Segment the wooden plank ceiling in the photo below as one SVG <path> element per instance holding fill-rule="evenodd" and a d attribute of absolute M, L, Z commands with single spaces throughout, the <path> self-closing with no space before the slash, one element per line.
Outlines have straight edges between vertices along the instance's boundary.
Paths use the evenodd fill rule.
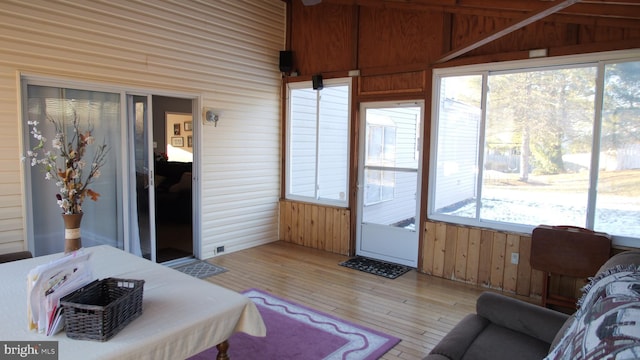
<path fill-rule="evenodd" d="M 376 7 L 436 11 L 440 11 L 454 15 L 459 14 L 510 18 L 512 20 L 509 24 L 493 32 L 474 39 L 468 43 L 443 55 L 436 63 L 442 63 L 455 58 L 539 20 L 547 19 L 552 21 L 582 24 L 623 26 L 630 28 L 640 28 L 640 0 L 302 0 L 303 4 L 311 6 L 322 3 Z"/>

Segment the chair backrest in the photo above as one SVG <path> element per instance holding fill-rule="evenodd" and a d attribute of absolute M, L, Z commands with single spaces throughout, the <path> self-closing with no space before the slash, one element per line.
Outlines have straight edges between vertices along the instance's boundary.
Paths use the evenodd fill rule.
<path fill-rule="evenodd" d="M 28 251 L 18 251 L 20 252 L 15 252 L 4 254 L 0 254 L 0 263 L 4 263 L 12 261 L 20 260 L 30 258 L 32 258 L 32 253 Z"/>
<path fill-rule="evenodd" d="M 571 226 L 550 226 L 542 225 L 535 228 L 532 233 L 530 259 L 532 268 L 554 274 L 563 275 L 579 278 L 584 278 L 595 275 L 598 270 L 610 257 L 611 245 L 611 236 L 605 233 L 595 232 L 587 229 Z"/>

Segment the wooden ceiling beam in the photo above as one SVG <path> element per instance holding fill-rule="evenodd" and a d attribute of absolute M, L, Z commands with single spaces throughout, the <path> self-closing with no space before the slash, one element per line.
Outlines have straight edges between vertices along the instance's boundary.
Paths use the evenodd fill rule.
<path fill-rule="evenodd" d="M 614 4 L 612 3 L 604 5 L 602 3 L 582 2 L 571 8 L 571 11 L 566 11 L 567 14 L 602 17 L 617 18 L 640 19 L 640 2 L 632 4 L 626 3 Z"/>
<path fill-rule="evenodd" d="M 513 17 L 519 14 L 543 10 L 549 6 L 550 1 L 546 0 L 427 0 L 322 0 L 322 3 L 346 5 L 355 5 L 365 7 L 392 8 L 412 10 L 444 11 L 450 13 L 472 13 L 479 11 L 489 12 L 501 17 Z M 583 0 L 566 10 L 557 11 L 559 14 L 590 17 L 609 18 L 640 19 L 640 2 L 636 0 L 617 1 L 613 0 Z"/>
<path fill-rule="evenodd" d="M 570 8 L 559 11 L 560 14 L 577 15 L 603 17 L 640 19 L 640 2 L 636 2 L 632 3 L 628 2 L 598 2 L 582 0 Z M 458 6 L 454 7 L 452 11 L 474 8 L 488 10 L 521 11 L 529 12 L 534 11 L 538 11 L 548 7 L 549 1 L 527 1 L 517 0 L 513 1 L 507 0 L 460 0 Z"/>
<path fill-rule="evenodd" d="M 640 14 L 636 17 L 615 17 L 577 14 L 561 11 L 550 15 L 542 21 L 577 24 L 580 25 L 593 25 L 614 27 L 623 28 L 640 28 Z M 525 11 L 505 10 L 497 10 L 468 7 L 460 7 L 454 10 L 448 9 L 444 10 L 446 13 L 454 15 L 467 15 L 487 17 L 513 19 L 520 18 L 526 15 Z M 578 6 L 582 4 L 576 4 L 572 6 Z"/>
<path fill-rule="evenodd" d="M 515 31 L 526 26 L 542 19 L 561 10 L 574 4 L 580 0 L 563 0 L 544 9 L 529 14 L 522 19 L 515 21 L 513 24 L 497 30 L 480 39 L 473 41 L 467 45 L 446 54 L 435 63 L 443 63 L 489 43 Z"/>

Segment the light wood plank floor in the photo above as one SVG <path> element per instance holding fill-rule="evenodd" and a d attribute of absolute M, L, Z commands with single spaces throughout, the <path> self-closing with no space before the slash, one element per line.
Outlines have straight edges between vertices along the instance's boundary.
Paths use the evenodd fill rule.
<path fill-rule="evenodd" d="M 406 360 L 422 359 L 449 330 L 468 313 L 475 312 L 475 300 L 484 289 L 422 274 L 413 270 L 395 279 L 388 279 L 337 265 L 349 257 L 320 251 L 280 241 L 269 244 L 212 258 L 209 262 L 227 268 L 228 272 L 211 277 L 206 280 L 239 292 L 251 288 L 258 288 L 279 296 L 336 316 L 398 337 L 402 340 L 381 359 Z"/>

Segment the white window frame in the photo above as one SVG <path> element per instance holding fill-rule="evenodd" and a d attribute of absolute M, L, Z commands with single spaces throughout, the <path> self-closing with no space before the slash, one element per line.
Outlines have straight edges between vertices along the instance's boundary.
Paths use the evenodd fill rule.
<path fill-rule="evenodd" d="M 598 66 L 599 77 L 603 76 L 604 65 L 611 63 L 630 61 L 640 61 L 640 49 L 633 49 L 589 54 L 575 55 L 547 58 L 542 58 L 495 63 L 481 64 L 448 68 L 434 69 L 432 85 L 432 111 L 429 172 L 429 195 L 427 205 L 427 219 L 504 231 L 530 234 L 536 226 L 483 220 L 477 216 L 473 218 L 468 218 L 435 213 L 436 184 L 437 148 L 440 93 L 441 78 L 448 76 L 480 75 L 484 77 L 483 83 L 486 83 L 486 78 L 490 72 L 510 71 L 542 67 L 546 68 L 556 66 L 568 67 L 581 64 L 590 64 Z M 616 236 L 611 233 L 614 245 L 639 247 L 640 239 L 624 236 Z M 594 209 L 593 190 L 589 192 L 589 207 Z M 594 101 L 598 110 L 602 105 L 602 95 L 600 90 L 600 97 Z M 598 168 L 593 162 L 597 162 L 598 157 L 594 156 L 592 160 L 592 170 Z M 600 122 L 600 113 L 596 111 L 596 121 Z M 483 143 L 482 135 L 478 142 Z M 594 136 L 600 136 L 594 132 Z M 483 118 L 485 109 L 483 109 Z"/>
<path fill-rule="evenodd" d="M 291 127 L 291 116 L 290 95 L 292 90 L 301 89 L 313 89 L 312 81 L 287 83 L 286 100 L 287 113 L 286 120 L 286 148 L 285 173 L 285 199 L 294 200 L 325 205 L 341 207 L 345 208 L 349 206 L 349 160 L 351 144 L 350 145 L 351 130 L 352 78 L 346 78 L 328 79 L 323 81 L 323 85 L 325 89 L 332 86 L 347 86 L 349 89 L 347 103 L 347 121 L 348 127 L 345 141 L 347 142 L 347 150 L 345 154 L 344 153 L 346 166 L 345 172 L 344 197 L 342 200 L 323 198 L 318 195 L 318 160 L 316 157 L 315 170 L 316 184 L 314 197 L 295 194 L 291 192 L 291 149 L 290 142 L 292 138 Z M 319 116 L 316 112 L 316 128 L 318 128 L 318 122 Z M 322 90 L 316 90 L 320 97 Z M 320 136 L 316 132 L 316 139 Z"/>

